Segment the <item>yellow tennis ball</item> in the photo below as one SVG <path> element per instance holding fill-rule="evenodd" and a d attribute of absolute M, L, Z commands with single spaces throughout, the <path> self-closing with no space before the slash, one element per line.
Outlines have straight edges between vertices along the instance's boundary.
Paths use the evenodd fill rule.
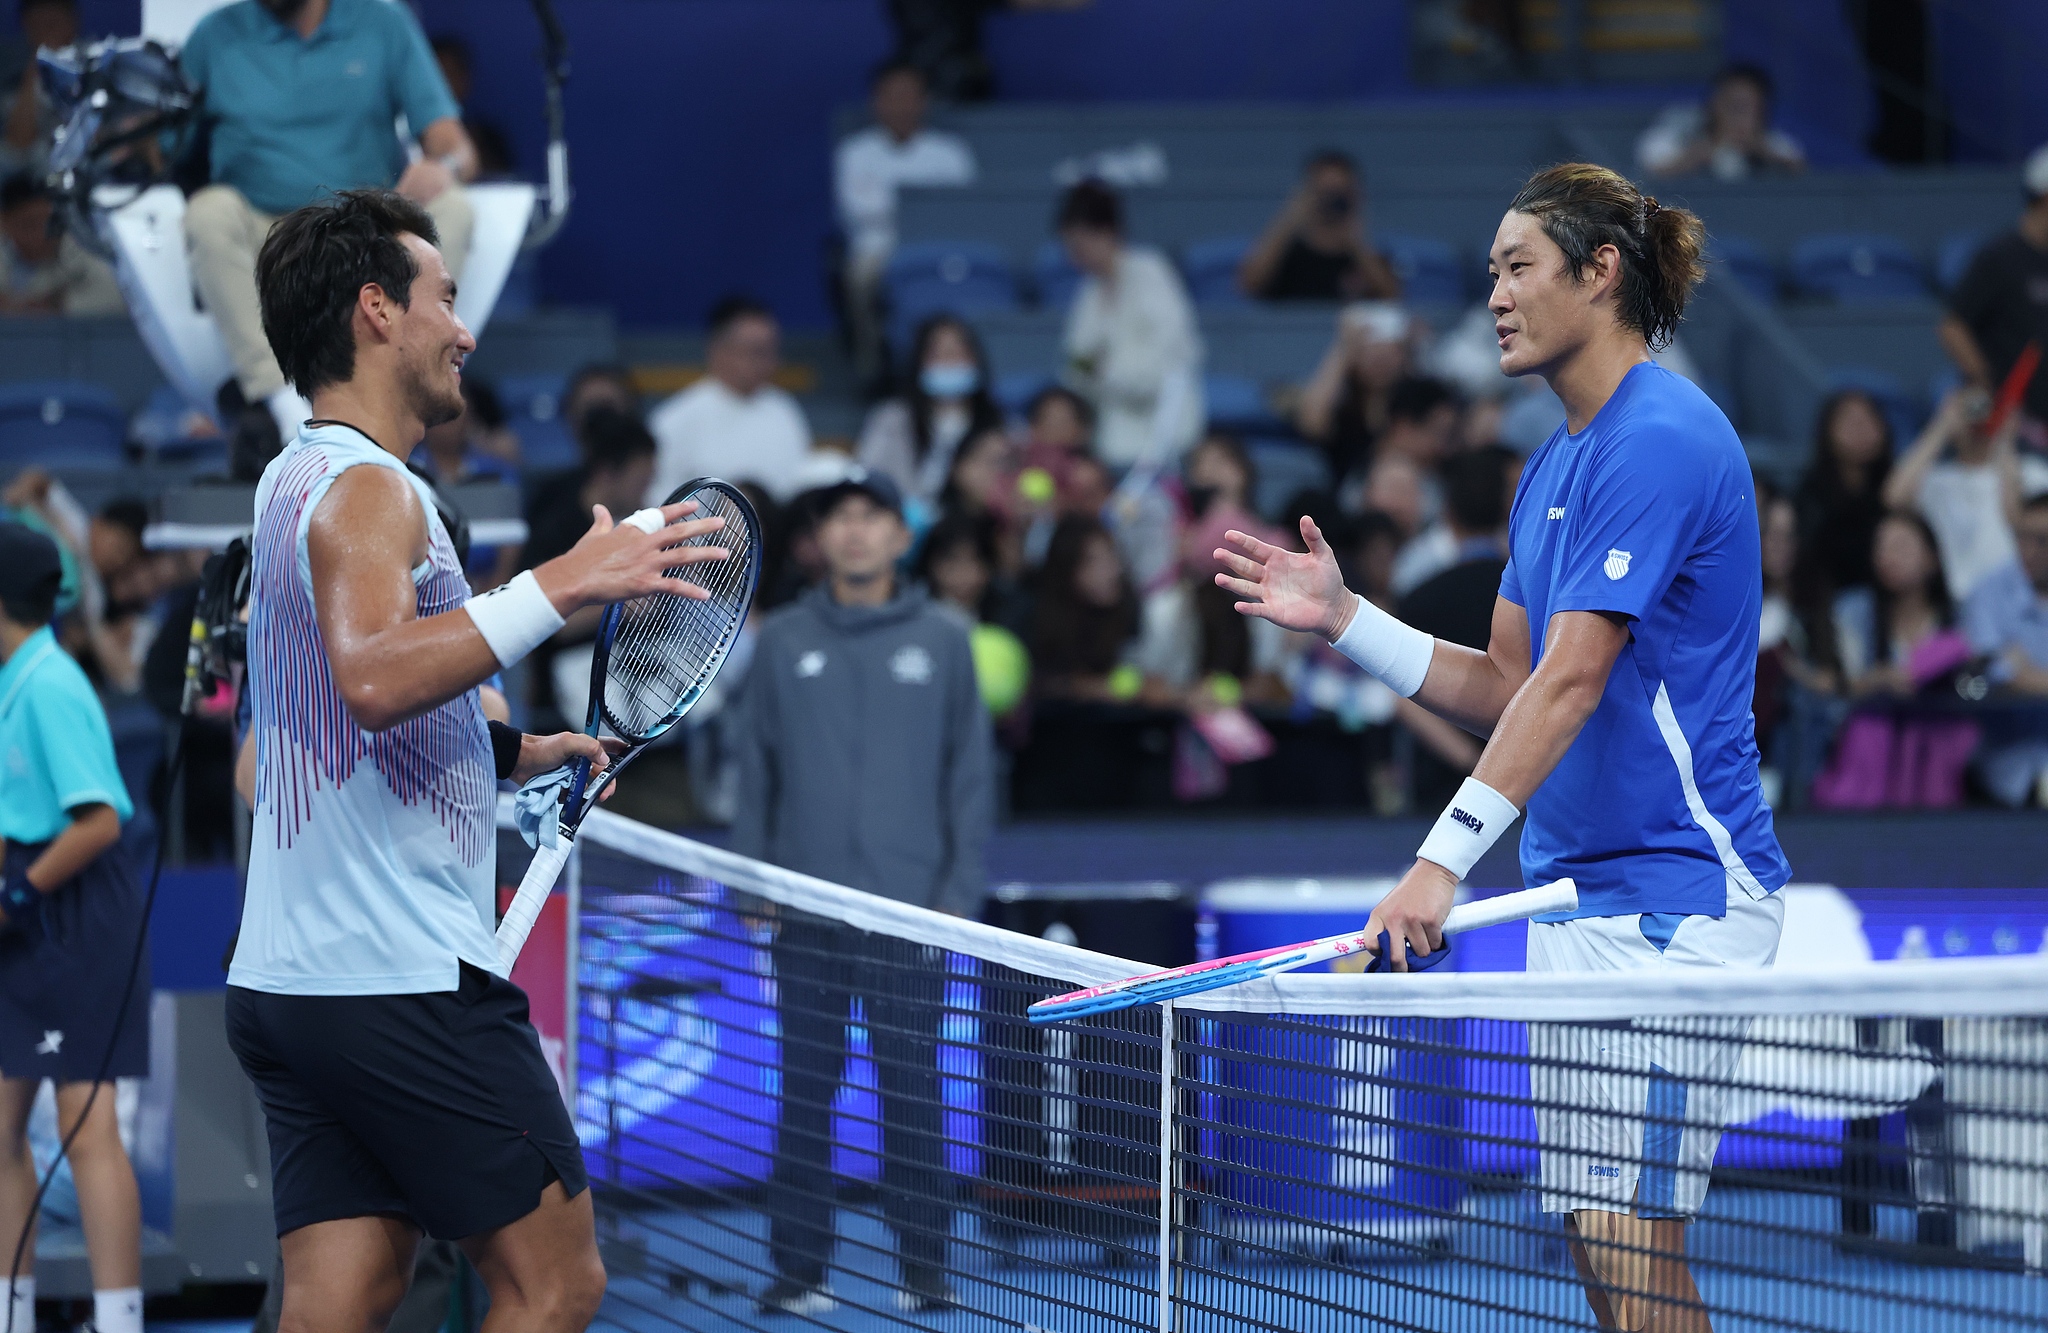
<path fill-rule="evenodd" d="M 1219 672 L 1209 676 L 1207 681 L 1213 700 L 1221 707 L 1234 707 L 1242 703 L 1244 692 L 1242 683 L 1235 675 Z"/>
<path fill-rule="evenodd" d="M 1022 702 L 1030 681 L 1030 660 L 1026 649 L 1016 635 L 998 625 L 978 624 L 970 632 L 970 645 L 980 695 L 989 713 L 996 717 L 1006 716 Z"/>
<path fill-rule="evenodd" d="M 1126 664 L 1115 668 L 1108 677 L 1107 686 L 1111 698 L 1121 701 L 1127 701 L 1137 697 L 1143 686 L 1142 672 L 1134 665 Z"/>
<path fill-rule="evenodd" d="M 1049 504 L 1056 498 L 1056 484 L 1050 472 L 1041 467 L 1029 467 L 1020 472 L 1017 482 L 1018 493 L 1024 500 L 1038 504 Z"/>

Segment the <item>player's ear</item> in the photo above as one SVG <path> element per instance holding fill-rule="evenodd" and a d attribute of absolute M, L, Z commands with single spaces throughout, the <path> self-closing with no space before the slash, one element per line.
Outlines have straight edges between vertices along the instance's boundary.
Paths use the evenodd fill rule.
<path fill-rule="evenodd" d="M 1590 258 L 1590 272 L 1586 275 L 1591 289 L 1588 293 L 1589 299 L 1597 299 L 1614 296 L 1618 290 L 1622 269 L 1622 259 L 1616 246 L 1607 244 L 1597 248 Z"/>

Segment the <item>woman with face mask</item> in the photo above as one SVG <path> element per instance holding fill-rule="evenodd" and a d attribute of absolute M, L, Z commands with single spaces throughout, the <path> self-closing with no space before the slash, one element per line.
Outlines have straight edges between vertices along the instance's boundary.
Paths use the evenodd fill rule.
<path fill-rule="evenodd" d="M 964 320 L 943 313 L 930 318 L 918 328 L 899 395 L 876 405 L 868 414 L 857 449 L 860 463 L 891 476 L 910 500 L 927 508 L 935 506 L 962 440 L 1002 425 L 1002 415 L 991 394 L 987 360 L 976 335 Z"/>

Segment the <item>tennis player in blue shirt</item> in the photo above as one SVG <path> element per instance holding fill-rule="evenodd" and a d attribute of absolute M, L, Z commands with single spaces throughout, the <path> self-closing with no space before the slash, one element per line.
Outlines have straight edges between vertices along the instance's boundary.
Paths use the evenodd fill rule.
<path fill-rule="evenodd" d="M 1485 653 L 1430 638 L 1347 591 L 1330 549 L 1311 520 L 1301 522 L 1308 553 L 1288 552 L 1232 531 L 1217 583 L 1240 598 L 1240 612 L 1320 634 L 1400 694 L 1489 739 L 1479 763 L 1365 929 L 1390 935 L 1393 968 L 1443 947 L 1441 928 L 1461 878 L 1523 812 L 1522 869 L 1529 884 L 1573 877 L 1581 898 L 1575 913 L 1531 922 L 1527 963 L 1532 972 L 1767 966 L 1776 954 L 1788 871 L 1761 791 L 1751 712 L 1761 596 L 1759 533 L 1746 456 L 1726 417 L 1694 384 L 1655 365 L 1650 351 L 1667 343 L 1700 276 L 1704 228 L 1693 213 L 1660 206 L 1623 177 L 1598 165 L 1564 164 L 1533 175 L 1505 213 L 1489 256 L 1501 370 L 1542 376 L 1564 403 L 1567 422 L 1530 458 L 1511 511 L 1510 549 Z M 1665 1333 L 1709 1327 L 1684 1257 L 1684 1224 L 1700 1208 L 1720 1132 L 1723 1089 L 1742 1044 L 1739 1026 L 1711 1041 L 1665 1042 L 1644 1031 L 1531 1028 L 1545 1210 L 1566 1213 L 1575 1260 L 1600 1326 Z"/>

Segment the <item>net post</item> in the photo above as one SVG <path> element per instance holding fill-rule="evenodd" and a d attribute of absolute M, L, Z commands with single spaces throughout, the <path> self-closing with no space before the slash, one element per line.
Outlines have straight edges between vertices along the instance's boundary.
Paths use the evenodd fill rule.
<path fill-rule="evenodd" d="M 566 906 L 565 919 L 564 1052 L 565 1092 L 572 1127 L 579 1124 L 580 1108 L 579 1060 L 580 1042 L 580 997 L 581 847 L 573 843 L 566 867 Z"/>
<path fill-rule="evenodd" d="M 1171 1242 L 1173 1206 L 1173 1125 L 1176 1007 L 1172 998 L 1161 1003 L 1161 1058 L 1159 1201 L 1158 1235 L 1159 1239 L 1158 1286 L 1159 1333 L 1172 1333 Z"/>

